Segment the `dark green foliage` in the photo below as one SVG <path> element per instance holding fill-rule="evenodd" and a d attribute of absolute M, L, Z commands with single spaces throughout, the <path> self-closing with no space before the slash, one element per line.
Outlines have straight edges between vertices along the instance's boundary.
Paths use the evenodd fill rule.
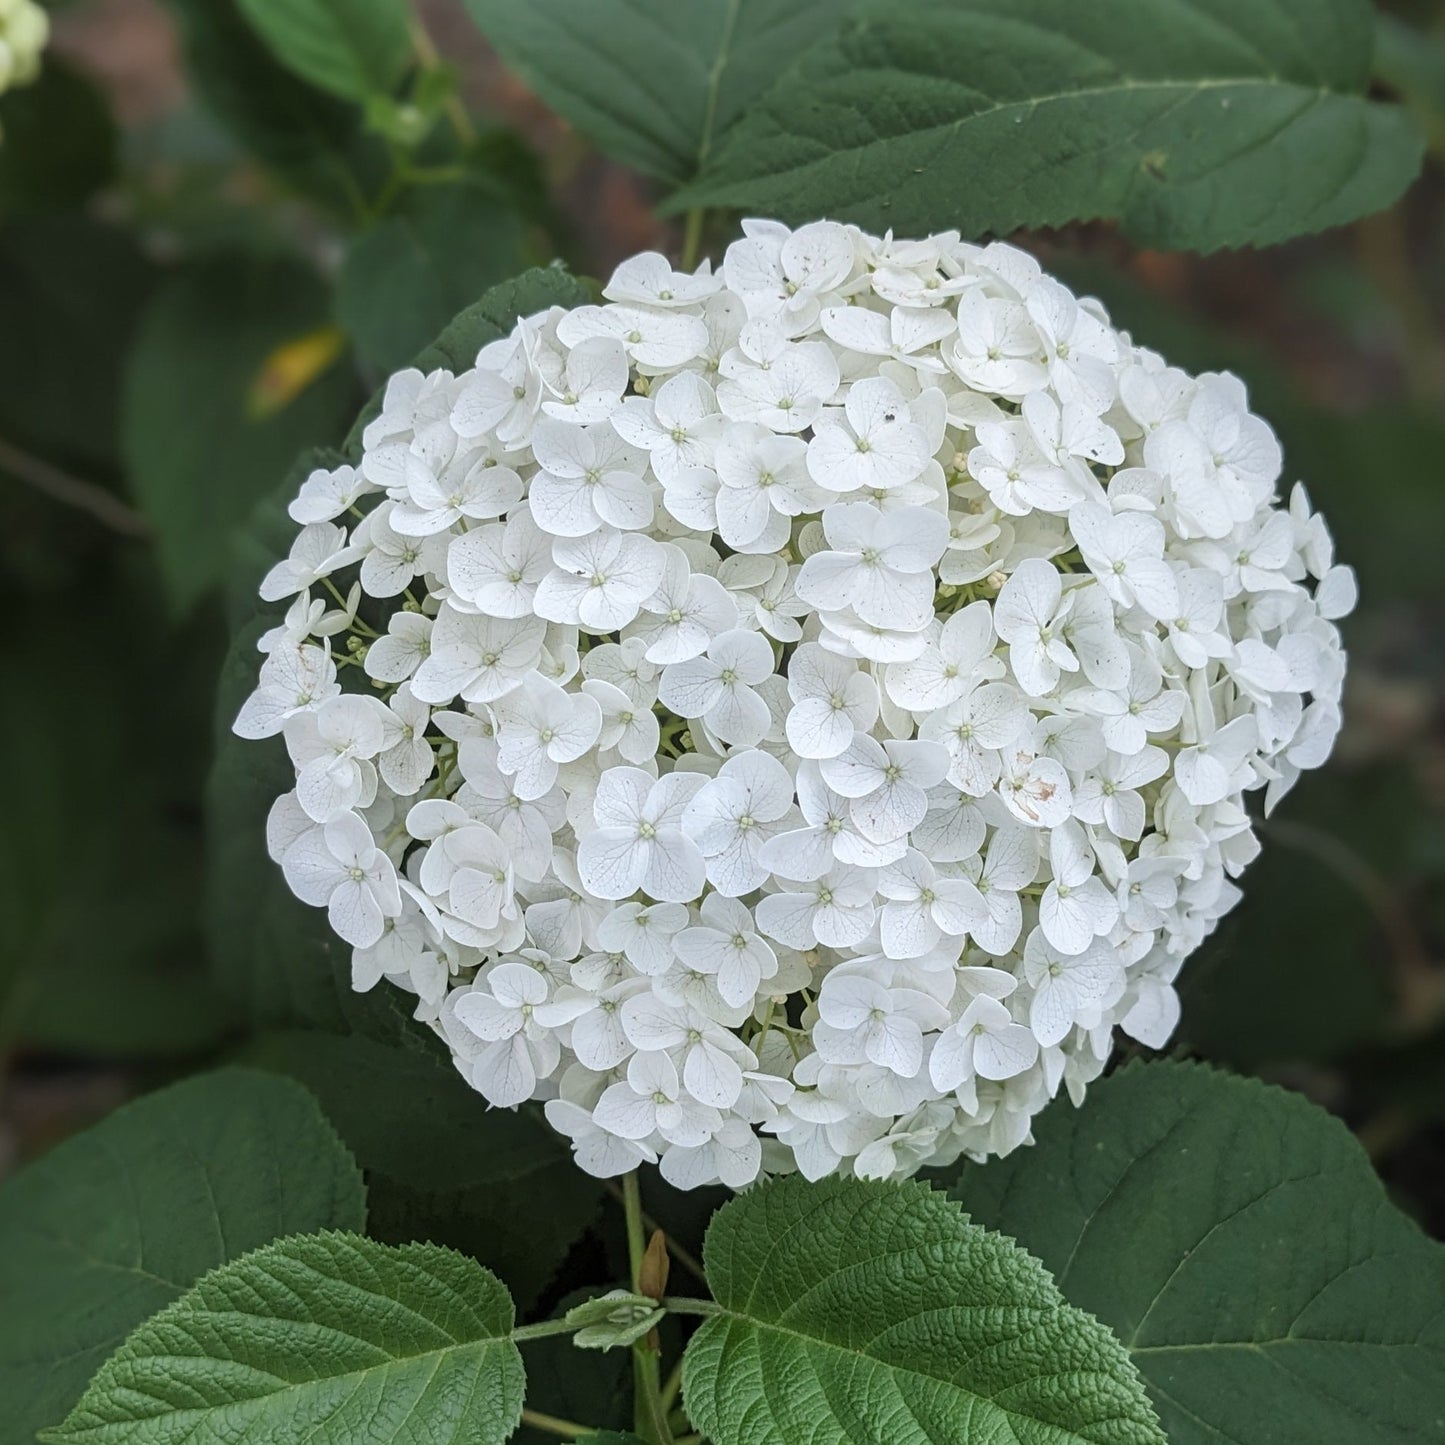
<path fill-rule="evenodd" d="M 917 1445 L 941 1439 L 1019 1438 L 1062 1445 L 1164 1441 L 1120 1344 L 1091 1317 L 1069 1306 L 1039 1264 L 1005 1238 L 978 1229 L 943 1195 L 925 1187 L 830 1178 L 813 1184 L 795 1175 L 752 1191 L 719 1211 L 707 1235 L 707 1278 L 722 1313 L 709 1317 L 687 1347 L 683 1395 L 692 1422 L 719 1445 L 779 1445 L 805 1438 L 822 1444 L 863 1439 Z"/>
<path fill-rule="evenodd" d="M 835 38 L 809 49 L 724 140 L 698 180 L 673 205 L 723 205 L 801 222 L 824 215 L 910 235 L 958 226 L 968 236 L 1098 217 L 1118 218 L 1136 240 L 1150 246 L 1200 249 L 1270 243 L 1352 220 L 1393 203 L 1419 171 L 1421 143 L 1400 109 L 1367 101 L 1373 17 L 1366 0 L 1129 0 L 1105 6 L 1050 0 L 878 0 L 856 8 Z"/>
<path fill-rule="evenodd" d="M 229 566 L 232 534 L 303 446 L 325 441 L 336 433 L 354 404 L 354 382 L 341 360 L 341 340 L 316 335 L 328 319 L 327 295 L 318 277 L 298 260 L 232 255 L 207 258 L 172 277 L 150 304 L 131 355 L 126 380 L 122 444 L 132 487 L 155 530 L 162 569 L 178 613 L 185 611 L 220 581 Z M 300 348 L 292 358 L 282 354 L 287 345 Z"/>
<path fill-rule="evenodd" d="M 429 1245 L 385 1246 L 352 1234 L 330 1232 L 280 1241 L 219 1268 L 135 1332 L 99 1372 L 65 1424 L 42 1435 L 47 1442 L 201 1442 L 232 1442 L 238 1428 L 258 1438 L 348 1445 L 357 1440 L 502 1445 L 518 1422 L 524 1386 L 522 1358 L 508 1336 L 513 1322 L 513 1304 L 496 1278 L 463 1256 Z"/>
<path fill-rule="evenodd" d="M 104 101 L 94 85 L 62 62 L 49 59 L 35 83 L 7 92 L 0 100 L 0 214 L 58 210 L 81 205 L 112 180 L 116 170 L 117 132 Z"/>
<path fill-rule="evenodd" d="M 5 1401 L 0 1436 L 6 1445 L 28 1445 L 39 1428 L 60 1422 L 96 1370 L 133 1327 L 180 1296 L 201 1274 L 281 1235 L 330 1227 L 360 1229 L 365 1219 L 364 1193 L 355 1165 L 311 1098 L 295 1083 L 247 1071 L 228 1070 L 194 1079 L 142 1099 L 60 1146 L 0 1188 L 0 1398 Z"/>
<path fill-rule="evenodd" d="M 1362 1150 L 1341 1124 L 1296 1095 L 1194 1065 L 1132 1066 L 1094 1088 L 1083 1110 L 1052 1109 L 1038 1123 L 1038 1145 L 995 1164 L 965 1169 L 954 1192 L 980 1223 L 1007 1230 L 1053 1270 L 1066 1296 L 1118 1333 L 1141 1371 L 1173 1445 L 1201 1445 L 1224 1438 L 1250 1445 L 1295 1438 L 1323 1445 L 1375 1445 L 1429 1438 L 1445 1426 L 1445 1253 L 1389 1203 Z"/>
<path fill-rule="evenodd" d="M 526 261 L 524 227 L 501 193 L 478 176 L 476 183 L 420 190 L 405 208 L 352 240 L 340 273 L 336 301 L 336 318 L 352 335 L 362 356 L 382 373 L 403 367 L 465 306 L 489 287 L 514 274 Z"/>

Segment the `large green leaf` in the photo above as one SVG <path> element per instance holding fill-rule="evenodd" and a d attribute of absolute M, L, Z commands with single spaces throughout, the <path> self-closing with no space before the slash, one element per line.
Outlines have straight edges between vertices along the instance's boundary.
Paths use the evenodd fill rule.
<path fill-rule="evenodd" d="M 403 210 L 351 240 L 338 278 L 336 318 L 350 332 L 364 358 L 385 373 L 403 367 L 462 309 L 490 286 L 514 274 L 525 261 L 525 228 L 495 189 L 476 181 L 451 186 L 421 188 Z"/>
<path fill-rule="evenodd" d="M 303 79 L 342 98 L 361 101 L 372 95 L 389 95 L 411 64 L 411 41 L 408 27 L 409 9 L 404 0 L 239 0 L 240 9 L 285 66 Z"/>
<path fill-rule="evenodd" d="M 470 1187 L 423 1189 L 373 1171 L 369 1176 L 369 1234 L 380 1241 L 398 1243 L 421 1240 L 453 1248 L 472 1257 L 503 1279 L 521 1312 L 532 1309 L 554 1281 L 570 1250 L 598 1216 L 602 1185 L 585 1174 L 567 1157 L 512 1178 Z M 480 1143 L 493 1135 L 491 1126 L 501 1115 L 471 1118 L 466 1138 Z M 534 1128 L 546 1127 L 539 1114 Z"/>
<path fill-rule="evenodd" d="M 186 268 L 157 293 L 143 322 L 126 374 L 121 440 L 134 492 L 155 530 L 160 564 L 177 610 L 186 610 L 219 581 L 228 567 L 235 533 L 301 447 L 332 439 L 341 428 L 355 396 L 350 370 L 320 350 L 319 375 L 295 377 L 275 360 L 282 346 L 302 340 L 327 322 L 330 301 L 321 280 L 302 262 L 285 258 L 263 259 L 239 255 L 214 257 Z M 267 390 L 272 368 L 280 390 Z"/>
<path fill-rule="evenodd" d="M 622 0 L 465 0 L 474 19 L 508 64 L 544 101 L 617 159 L 675 185 L 693 177 L 720 135 L 762 95 L 798 52 L 828 33 L 855 0 Z"/>
<path fill-rule="evenodd" d="M 530 1111 L 494 1110 L 454 1069 L 445 1049 L 424 1025 L 412 1023 L 399 1044 L 391 1045 L 359 1035 L 295 1031 L 266 1035 L 254 1046 L 253 1061 L 297 1078 L 315 1094 L 333 1123 L 365 1168 L 378 1170 L 393 1179 L 424 1190 L 454 1190 L 517 1179 L 570 1157 L 566 1142 Z"/>
<path fill-rule="evenodd" d="M 1039 1263 L 1013 1244 L 970 1223 L 954 1203 L 923 1185 L 832 1179 L 813 1184 L 794 1176 L 752 1191 L 721 1209 L 707 1235 L 705 1258 L 708 1280 L 722 1313 L 709 1317 L 687 1346 L 683 1396 L 691 1423 L 718 1445 L 818 1445 L 865 1440 L 918 1445 L 944 1440 L 1028 1441 L 1035 1445 L 1163 1443 L 1139 1379 L 1120 1344 L 1099 1323 L 1066 1302 Z"/>
<path fill-rule="evenodd" d="M 525 1379 L 520 1353 L 511 1339 L 513 1304 L 496 1278 L 464 1256 L 425 1243 L 393 1248 L 348 1234 L 328 1233 L 281 1240 L 212 1272 L 161 1314 L 141 1326 L 100 1370 L 65 1424 L 42 1435 L 47 1441 L 110 1445 L 229 1445 L 241 1439 L 337 1445 L 413 1445 L 502 1445 L 519 1420 Z"/>
<path fill-rule="evenodd" d="M 1053 1108 L 1036 1125 L 1037 1145 L 984 1167 L 966 1167 L 955 1192 L 981 1223 L 1008 1229 L 1051 1268 L 1070 1299 L 1093 1312 L 1126 1341 L 1174 1445 L 1283 1445 L 1403 1445 L 1445 1434 L 1445 1253 L 1390 1204 L 1364 1153 L 1343 1125 L 1299 1096 L 1193 1065 L 1158 1063 L 1131 1067 L 1094 1086 L 1083 1109 Z"/>
<path fill-rule="evenodd" d="M 1372 7 L 1363 0 L 1115 0 L 1107 5 L 1065 0 L 871 0 L 836 36 L 809 51 L 729 133 L 700 180 L 672 204 L 731 206 L 802 221 L 825 215 L 911 234 L 957 226 L 970 235 L 1114 216 L 1144 245 L 1200 249 L 1269 243 L 1342 223 L 1393 203 L 1420 168 L 1421 143 L 1400 108 L 1365 100 L 1373 42 Z"/>
<path fill-rule="evenodd" d="M 330 1227 L 361 1228 L 365 1211 L 361 1175 L 313 1100 L 293 1082 L 246 1071 L 228 1070 L 187 1081 L 132 1103 L 22 1171 L 0 1191 L 0 1440 L 6 1445 L 30 1445 L 37 1429 L 57 1423 L 73 1405 L 96 1368 L 142 1320 L 175 1300 L 206 1271 L 281 1235 Z"/>
<path fill-rule="evenodd" d="M 1335 765 L 1305 779 L 1261 829 L 1264 852 L 1246 874 L 1243 902 L 1185 968 L 1178 984 L 1184 1012 L 1179 1032 L 1189 1050 L 1218 1063 L 1250 1071 L 1279 1061 L 1331 1062 L 1377 1037 L 1389 1024 L 1392 980 L 1382 964 L 1381 904 L 1376 878 L 1407 880 L 1417 869 L 1412 853 L 1435 822 L 1421 802 L 1411 763 L 1359 772 Z"/>

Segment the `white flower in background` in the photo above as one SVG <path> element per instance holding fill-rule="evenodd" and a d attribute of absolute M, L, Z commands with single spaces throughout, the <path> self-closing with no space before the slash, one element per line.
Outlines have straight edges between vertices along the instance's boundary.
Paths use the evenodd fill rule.
<path fill-rule="evenodd" d="M 678 1187 L 747 1185 L 764 1170 L 894 1176 L 964 1153 L 981 1159 L 1028 1141 L 1031 1119 L 1065 1083 L 1075 1100 L 1106 1065 L 1114 1029 L 1159 1048 L 1177 1023 L 1179 968 L 1240 895 L 1233 881 L 1257 852 L 1248 795 L 1269 807 L 1333 745 L 1344 666 L 1337 627 L 1356 593 L 1302 487 L 1280 505 L 1280 450 L 1235 379 L 1168 370 L 1014 249 L 945 237 L 885 242 L 843 225 L 749 222 L 719 269 L 682 273 L 653 252 L 619 266 L 598 305 L 526 318 L 461 374 L 399 372 L 350 464 L 309 475 L 289 509 L 299 533 L 260 587 L 278 614 L 235 731 L 288 749 L 296 784 L 271 808 L 266 843 L 292 888 L 352 946 L 354 986 L 404 988 L 486 1102 L 502 1108 L 537 1099 L 584 1169 L 603 1177 L 653 1162 Z"/>
<path fill-rule="evenodd" d="M 49 38 L 50 24 L 48 14 L 33 0 L 4 0 L 0 5 L 0 92 L 33 82 L 39 76 L 41 54 Z"/>

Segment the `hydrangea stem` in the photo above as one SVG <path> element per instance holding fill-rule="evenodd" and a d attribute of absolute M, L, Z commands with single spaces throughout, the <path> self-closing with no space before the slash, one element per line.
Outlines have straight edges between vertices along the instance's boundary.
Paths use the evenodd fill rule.
<path fill-rule="evenodd" d="M 0 439 L 0 465 L 16 479 L 55 501 L 85 512 L 115 533 L 130 539 L 148 541 L 153 535 L 147 520 L 101 487 L 73 476 Z"/>
<path fill-rule="evenodd" d="M 475 124 L 461 99 L 454 93 L 450 93 L 444 103 L 445 114 L 463 148 L 473 145 L 478 138 Z M 418 60 L 425 69 L 432 70 L 440 69 L 444 63 L 434 41 L 420 17 L 413 14 L 410 26 L 413 48 Z"/>
<path fill-rule="evenodd" d="M 649 1335 L 632 1345 L 635 1400 L 635 1433 L 649 1445 L 674 1445 L 661 1396 L 659 1357 Z M 646 1249 L 645 1230 L 638 1173 L 633 1171 L 623 1176 L 622 1186 L 632 1289 L 639 1292 L 642 1267 Z"/>
<path fill-rule="evenodd" d="M 535 1430 L 569 1440 L 575 1440 L 595 1432 L 592 1427 L 583 1424 L 529 1409 L 523 1408 L 521 1422 Z"/>
<path fill-rule="evenodd" d="M 706 213 L 702 207 L 694 207 L 686 213 L 680 263 L 681 270 L 692 271 L 698 263 L 703 229 Z"/>
<path fill-rule="evenodd" d="M 662 1407 L 671 1417 L 677 1402 L 680 1392 L 682 1376 L 683 1360 L 679 1358 L 662 1387 L 661 1396 Z"/>
<path fill-rule="evenodd" d="M 690 1273 L 699 1281 L 706 1284 L 706 1277 L 703 1267 L 699 1261 L 673 1238 L 667 1236 L 667 1247 L 672 1260 Z M 624 1202 L 624 1192 L 613 1179 L 603 1183 L 607 1193 L 620 1203 Z M 644 1210 L 641 1215 L 644 1232 L 644 1240 L 647 1229 L 661 1228 L 659 1223 Z"/>

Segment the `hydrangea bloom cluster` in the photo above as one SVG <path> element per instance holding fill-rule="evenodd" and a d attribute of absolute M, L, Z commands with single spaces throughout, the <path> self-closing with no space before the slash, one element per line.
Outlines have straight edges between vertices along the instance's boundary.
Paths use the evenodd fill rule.
<path fill-rule="evenodd" d="M 471 1085 L 498 1108 L 537 1099 L 587 1171 L 605 1177 L 653 1160 L 674 1185 L 745 1185 L 766 1171 L 883 1176 L 1014 1149 L 1061 1085 L 1077 1101 L 1109 1057 L 1115 1029 L 1157 1047 L 1176 1025 L 1179 967 L 1240 895 L 1232 881 L 1258 852 L 1244 795 L 1262 789 L 1266 808 L 1331 750 L 1344 666 L 1336 620 L 1353 606 L 1354 583 L 1300 486 L 1279 506 L 1280 448 L 1232 375 L 1188 376 L 1138 346 L 1016 248 L 874 237 L 848 226 L 750 221 L 717 272 L 680 273 L 656 253 L 620 265 L 596 305 L 526 317 L 464 372 L 394 375 L 356 466 L 311 474 L 289 509 L 302 530 L 260 591 L 291 608 L 264 640 L 260 682 L 235 723 L 242 736 L 284 735 L 297 778 L 270 814 L 269 846 L 293 889 L 351 945 L 358 990 L 384 979 L 409 991 Z"/>

